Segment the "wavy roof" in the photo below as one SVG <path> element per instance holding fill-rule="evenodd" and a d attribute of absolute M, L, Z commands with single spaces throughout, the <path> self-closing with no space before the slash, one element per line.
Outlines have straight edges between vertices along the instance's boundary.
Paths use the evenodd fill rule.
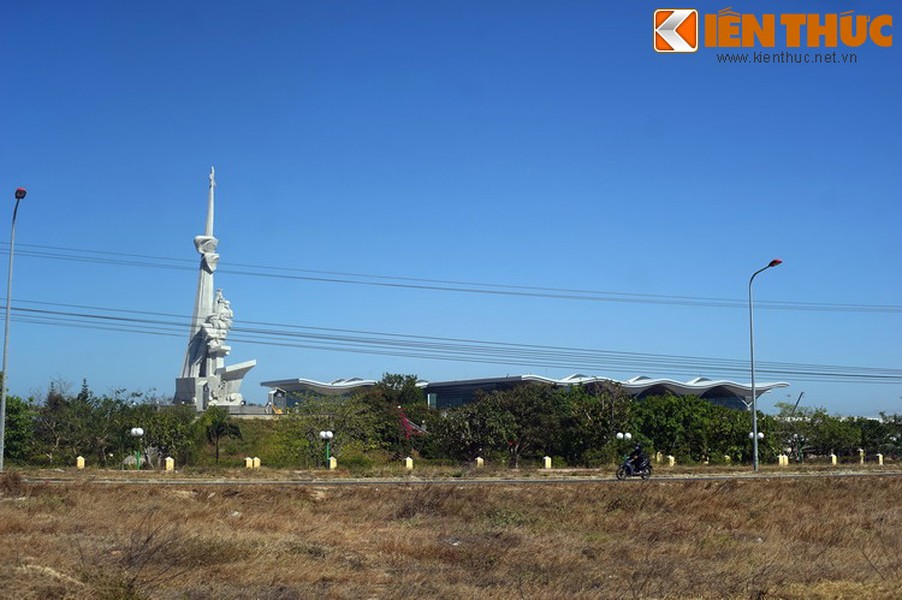
<path fill-rule="evenodd" d="M 497 377 L 426 382 L 421 380 L 417 386 L 427 389 L 463 385 L 488 385 L 499 383 L 522 381 L 534 381 L 562 387 L 605 382 L 618 384 L 626 391 L 633 395 L 637 395 L 659 386 L 676 395 L 702 395 L 717 388 L 721 388 L 734 395 L 746 398 L 751 398 L 751 385 L 727 380 L 714 380 L 703 377 L 697 377 L 685 382 L 667 378 L 652 378 L 645 376 L 637 376 L 624 381 L 598 376 L 591 376 L 577 373 L 558 379 L 531 374 Z M 377 381 L 355 378 L 338 379 L 328 383 L 303 378 L 268 381 L 260 383 L 263 387 L 278 388 L 289 392 L 298 391 L 313 391 L 321 394 L 332 395 L 342 394 L 354 389 L 376 385 Z M 756 395 L 759 396 L 774 389 L 788 387 L 787 382 L 756 382 Z"/>
<path fill-rule="evenodd" d="M 367 380 L 355 377 L 337 379 L 331 382 L 320 382 L 315 380 L 302 378 L 277 380 L 260 382 L 262 386 L 274 389 L 279 389 L 289 392 L 294 392 L 311 391 L 325 395 L 339 395 L 358 388 L 374 386 L 378 382 L 373 380 Z"/>

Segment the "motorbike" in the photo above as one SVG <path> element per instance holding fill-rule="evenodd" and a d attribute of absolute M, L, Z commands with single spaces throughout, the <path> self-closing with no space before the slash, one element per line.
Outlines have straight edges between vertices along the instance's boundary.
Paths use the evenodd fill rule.
<path fill-rule="evenodd" d="M 643 457 L 638 467 L 633 464 L 631 460 L 627 457 L 617 470 L 616 473 L 616 479 L 621 480 L 631 477 L 640 477 L 644 480 L 646 480 L 651 476 L 652 470 L 651 464 L 648 457 Z"/>

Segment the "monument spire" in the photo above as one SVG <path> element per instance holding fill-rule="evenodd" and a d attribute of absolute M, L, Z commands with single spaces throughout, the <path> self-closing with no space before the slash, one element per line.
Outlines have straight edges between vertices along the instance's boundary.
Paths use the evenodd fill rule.
<path fill-rule="evenodd" d="M 175 403 L 194 404 L 198 411 L 202 411 L 212 404 L 231 406 L 240 406 L 243 400 L 239 390 L 244 375 L 255 365 L 255 361 L 248 361 L 236 365 L 226 366 L 223 361 L 231 349 L 224 342 L 232 323 L 232 309 L 220 290 L 214 289 L 214 275 L 220 257 L 217 252 L 218 240 L 213 234 L 214 208 L 215 170 L 211 167 L 209 179 L 208 204 L 205 233 L 194 238 L 195 248 L 201 257 L 189 340 L 181 373 L 176 382 Z"/>
<path fill-rule="evenodd" d="M 215 171 L 213 166 L 211 166 L 209 178 L 208 207 L 205 234 L 208 238 L 213 236 L 214 212 L 214 189 L 216 185 L 215 180 Z"/>

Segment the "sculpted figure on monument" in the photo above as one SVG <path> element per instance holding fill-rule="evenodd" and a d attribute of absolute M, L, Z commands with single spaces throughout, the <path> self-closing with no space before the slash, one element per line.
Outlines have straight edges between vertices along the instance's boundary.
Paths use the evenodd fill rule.
<path fill-rule="evenodd" d="M 232 324 L 233 318 L 233 312 L 230 306 L 230 302 L 225 300 L 221 289 L 217 289 L 211 314 L 206 318 L 202 328 L 206 337 L 208 346 L 211 349 L 221 346 L 222 342 L 227 336 Z"/>
<path fill-rule="evenodd" d="M 202 267 L 208 272 L 212 274 L 215 270 L 220 257 L 216 252 L 218 244 L 218 239 L 211 236 L 196 236 L 194 242 L 197 252 L 202 255 Z"/>

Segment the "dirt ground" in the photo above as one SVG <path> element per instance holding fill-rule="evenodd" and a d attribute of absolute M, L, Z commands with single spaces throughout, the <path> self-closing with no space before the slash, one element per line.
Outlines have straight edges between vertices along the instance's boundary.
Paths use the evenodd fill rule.
<path fill-rule="evenodd" d="M 570 482 L 549 484 L 388 483 L 357 485 L 231 483 L 204 485 L 203 479 L 179 485 L 107 483 L 81 477 L 65 483 L 35 483 L 9 471 L 0 480 L 0 597 L 21 599 L 156 598 L 162 599 L 421 598 L 612 598 L 898 598 L 902 583 L 902 476 L 783 478 Z"/>

